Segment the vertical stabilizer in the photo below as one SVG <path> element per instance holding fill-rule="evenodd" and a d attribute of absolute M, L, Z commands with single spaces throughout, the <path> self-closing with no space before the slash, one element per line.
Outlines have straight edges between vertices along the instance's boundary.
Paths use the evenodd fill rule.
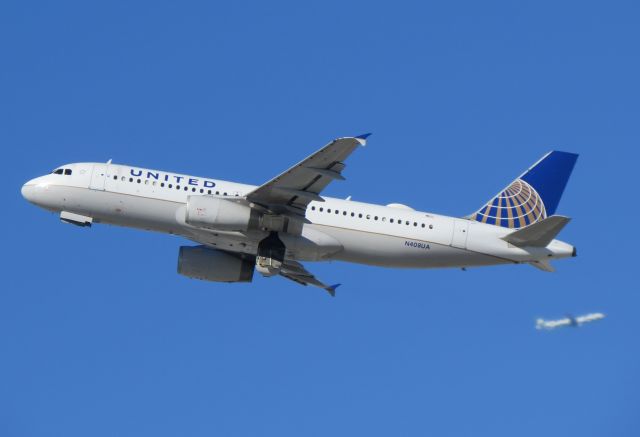
<path fill-rule="evenodd" d="M 579 155 L 571 153 L 552 150 L 475 213 L 471 214 L 468 218 L 482 223 L 486 223 L 508 228 L 519 229 L 541 221 L 555 213 L 561 197 Z"/>

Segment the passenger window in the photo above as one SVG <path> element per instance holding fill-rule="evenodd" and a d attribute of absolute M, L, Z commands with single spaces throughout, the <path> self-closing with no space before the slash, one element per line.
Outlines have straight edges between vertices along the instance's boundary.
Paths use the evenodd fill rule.
<path fill-rule="evenodd" d="M 201 194 L 205 192 L 204 191 L 203 189 L 200 189 L 200 192 Z M 194 190 L 195 190 L 195 189 L 194 188 Z"/>
<path fill-rule="evenodd" d="M 221 193 L 218 191 L 216 191 L 216 195 L 219 195 Z"/>
<path fill-rule="evenodd" d="M 122 180 L 123 182 L 127 180 L 126 179 L 123 175 L 121 178 L 121 182 Z"/>
<path fill-rule="evenodd" d="M 180 188 L 180 186 L 178 185 L 176 185 L 176 189 L 179 190 Z"/>
<path fill-rule="evenodd" d="M 353 212 L 351 212 L 351 217 L 355 217 L 355 213 Z"/>
<path fill-rule="evenodd" d="M 144 184 L 147 185 L 149 184 L 149 180 L 145 180 Z"/>
<path fill-rule="evenodd" d="M 374 219 L 375 220 L 377 221 L 378 220 L 378 216 L 375 216 Z"/>
<path fill-rule="evenodd" d="M 343 211 L 343 216 L 346 216 L 347 214 L 347 212 L 345 211 Z"/>
<path fill-rule="evenodd" d="M 361 218 L 364 216 L 360 213 L 359 215 L 358 213 L 358 217 Z"/>
<path fill-rule="evenodd" d="M 372 217 L 368 214 L 366 216 L 367 221 L 368 220 Z"/>
<path fill-rule="evenodd" d="M 413 223 L 414 227 L 417 227 L 417 222 L 415 222 Z"/>
<path fill-rule="evenodd" d="M 212 191 L 210 190 L 208 190 L 208 194 L 211 195 L 212 193 Z"/>
<path fill-rule="evenodd" d="M 188 191 L 188 187 L 186 185 L 184 188 L 184 191 Z"/>
<path fill-rule="evenodd" d="M 327 212 L 330 213 L 331 213 L 331 209 L 327 209 Z"/>
<path fill-rule="evenodd" d="M 394 223 L 394 219 L 392 217 L 390 220 L 390 223 Z"/>
<path fill-rule="evenodd" d="M 117 180 L 117 176 L 115 174 L 113 177 L 114 180 Z"/>
<path fill-rule="evenodd" d="M 160 186 L 163 187 L 164 187 L 165 183 L 164 185 L 164 182 L 161 182 Z"/>
<path fill-rule="evenodd" d="M 335 214 L 338 215 L 339 214 L 339 210 L 335 210 Z"/>
<path fill-rule="evenodd" d="M 407 226 L 408 225 L 411 223 L 408 221 L 405 222 Z"/>
<path fill-rule="evenodd" d="M 320 212 L 323 212 L 323 208 L 321 206 L 319 209 Z"/>
<path fill-rule="evenodd" d="M 129 182 L 133 182 L 133 178 L 129 178 Z"/>
<path fill-rule="evenodd" d="M 315 211 L 316 207 L 314 206 L 313 205 L 311 209 L 314 211 Z"/>
<path fill-rule="evenodd" d="M 172 188 L 172 184 L 168 184 L 168 188 Z"/>

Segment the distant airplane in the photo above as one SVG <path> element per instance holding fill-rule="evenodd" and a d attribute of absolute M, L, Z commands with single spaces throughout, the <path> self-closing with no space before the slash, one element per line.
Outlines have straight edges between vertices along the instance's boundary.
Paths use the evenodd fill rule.
<path fill-rule="evenodd" d="M 51 173 L 28 181 L 22 188 L 22 195 L 31 203 L 59 214 L 61 221 L 81 226 L 102 223 L 179 235 L 201 245 L 180 247 L 177 272 L 188 277 L 217 282 L 251 282 L 255 270 L 267 277 L 278 275 L 300 284 L 320 287 L 333 295 L 337 285 L 328 285 L 316 278 L 299 261 L 342 261 L 395 268 L 429 268 L 482 266 L 527 263 L 543 271 L 554 271 L 549 261 L 576 256 L 576 247 L 555 239 L 570 219 L 554 213 L 579 155 L 552 150 L 473 214 L 460 218 L 420 212 L 401 204 L 378 205 L 320 196 L 321 192 L 334 180 L 343 180 L 344 162 L 358 146 L 365 146 L 367 135 L 336 139 L 294 166 L 259 186 L 107 163 L 72 163 L 54 169 Z M 449 168 L 454 177 L 465 179 L 467 184 L 478 184 L 485 172 L 495 172 L 484 165 L 473 175 L 458 173 L 455 162 L 450 162 Z M 281 156 L 274 147 L 266 147 L 263 163 Z M 389 186 L 388 171 L 383 167 L 376 174 Z M 425 187 L 399 185 L 397 190 L 424 191 Z M 444 184 L 433 189 L 451 190 Z M 393 150 L 388 150 L 389 159 L 393 159 Z"/>
<path fill-rule="evenodd" d="M 582 316 L 574 317 L 568 314 L 566 318 L 555 320 L 546 320 L 539 318 L 536 322 L 536 329 L 541 329 L 550 330 L 567 327 L 579 327 L 584 324 L 593 322 L 605 318 L 604 313 L 591 313 Z"/>

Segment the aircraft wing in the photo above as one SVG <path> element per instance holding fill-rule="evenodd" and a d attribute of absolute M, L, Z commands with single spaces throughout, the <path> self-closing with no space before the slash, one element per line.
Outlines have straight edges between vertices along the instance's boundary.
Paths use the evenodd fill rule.
<path fill-rule="evenodd" d="M 247 195 L 247 200 L 264 207 L 277 214 L 291 214 L 304 216 L 307 205 L 312 201 L 323 201 L 319 194 L 333 180 L 345 180 L 341 173 L 345 166 L 344 161 L 355 149 L 359 145 L 365 145 L 366 139 L 370 134 L 366 134 L 356 137 L 347 137 L 334 140 L 307 158 L 259 187 Z"/>
<path fill-rule="evenodd" d="M 331 296 L 335 296 L 335 290 L 340 284 L 331 285 L 329 286 L 320 281 L 312 274 L 306 270 L 302 264 L 292 260 L 286 260 L 282 266 L 279 274 L 284 277 L 304 286 L 311 285 L 321 288 L 327 291 Z"/>

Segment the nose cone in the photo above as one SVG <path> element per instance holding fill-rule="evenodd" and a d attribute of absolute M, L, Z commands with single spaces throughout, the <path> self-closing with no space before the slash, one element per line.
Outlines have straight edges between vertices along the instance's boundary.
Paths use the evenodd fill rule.
<path fill-rule="evenodd" d="M 35 201 L 35 185 L 36 184 L 31 181 L 28 182 L 22 186 L 21 191 L 22 196 L 28 201 L 32 203 L 36 202 Z"/>
<path fill-rule="evenodd" d="M 20 194 L 21 192 L 23 197 L 32 203 L 36 203 L 37 179 L 31 179 L 30 181 L 23 185 L 20 190 Z"/>

